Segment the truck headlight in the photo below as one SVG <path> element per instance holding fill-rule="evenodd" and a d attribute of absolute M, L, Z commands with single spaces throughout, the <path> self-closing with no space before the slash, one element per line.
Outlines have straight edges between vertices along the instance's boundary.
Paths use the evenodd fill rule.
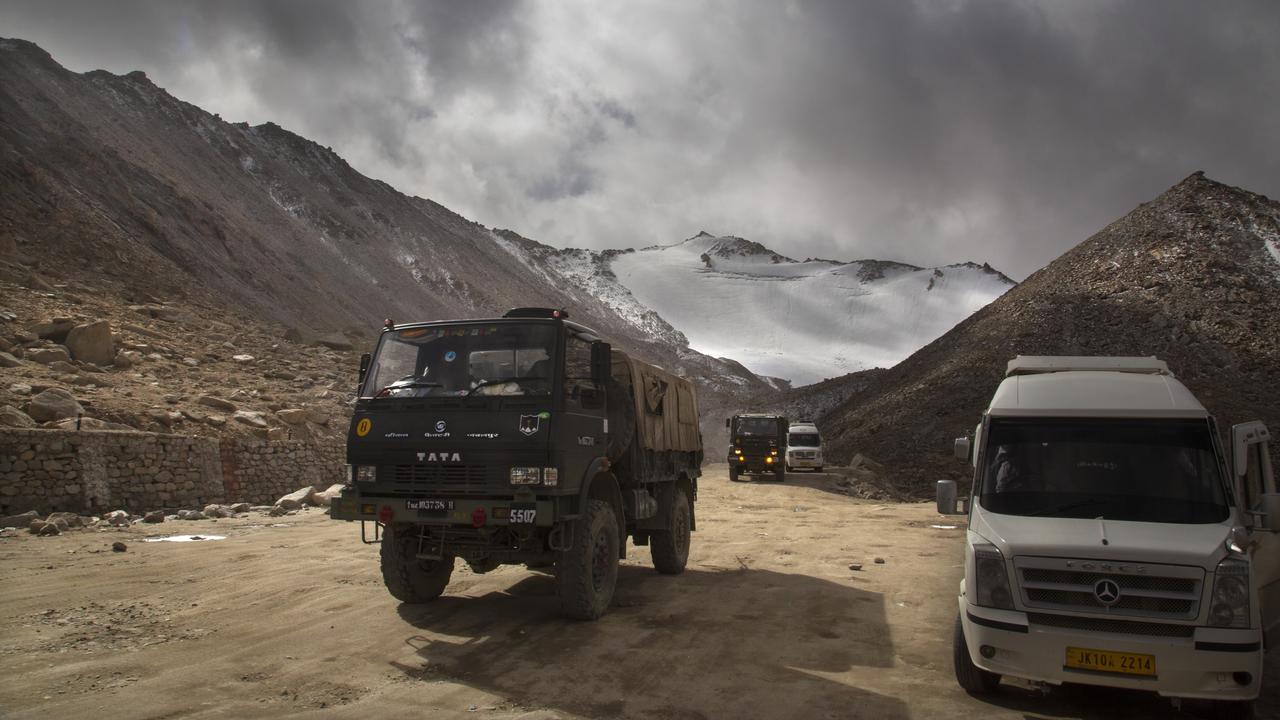
<path fill-rule="evenodd" d="M 1225 559 L 1216 568 L 1213 592 L 1210 606 L 1209 625 L 1216 627 L 1248 628 L 1250 623 L 1249 586 L 1250 582 L 1248 562 L 1240 559 Z"/>
<path fill-rule="evenodd" d="M 547 467 L 542 469 L 542 480 L 544 485 L 550 487 L 554 487 L 558 485 L 558 468 L 554 467 Z"/>
<path fill-rule="evenodd" d="M 975 590 L 976 604 L 985 607 L 1013 610 L 1012 595 L 1005 563 L 1002 555 L 995 546 L 987 544 L 974 546 L 975 573 Z"/>
<path fill-rule="evenodd" d="M 359 466 L 353 466 L 352 478 L 354 482 L 376 482 L 377 478 L 377 470 L 376 466 L 361 465 Z"/>
<path fill-rule="evenodd" d="M 537 467 L 512 467 L 510 473 L 510 483 L 513 485 L 535 485 L 541 483 L 541 469 Z"/>

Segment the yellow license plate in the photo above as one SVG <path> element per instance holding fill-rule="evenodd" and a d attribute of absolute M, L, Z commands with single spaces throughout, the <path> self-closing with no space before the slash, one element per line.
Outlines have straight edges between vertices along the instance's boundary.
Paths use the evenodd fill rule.
<path fill-rule="evenodd" d="M 1156 676 L 1156 667 L 1155 660 L 1153 655 L 1105 651 L 1083 648 L 1067 647 L 1065 663 L 1067 667 L 1092 671 L 1147 676 Z"/>

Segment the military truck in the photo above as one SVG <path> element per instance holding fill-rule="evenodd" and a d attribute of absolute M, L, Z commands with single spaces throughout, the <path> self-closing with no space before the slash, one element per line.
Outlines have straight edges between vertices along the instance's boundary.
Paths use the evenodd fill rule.
<path fill-rule="evenodd" d="M 1258 421 L 1235 425 L 1224 445 L 1213 417 L 1160 359 L 1149 357 L 1018 357 L 1012 359 L 972 439 L 958 438 L 955 453 L 975 466 L 953 650 L 956 679 L 971 694 L 994 692 L 1004 675 L 1046 684 L 1079 683 L 1154 692 L 1170 698 L 1212 700 L 1220 717 L 1249 717 L 1263 680 L 1264 649 L 1280 645 L 1280 501 L 1270 463 L 1268 430 Z M 954 481 L 939 481 L 938 508 L 943 513 L 957 512 Z"/>
<path fill-rule="evenodd" d="M 730 481 L 739 482 L 745 474 L 772 474 L 775 480 L 782 483 L 785 479 L 785 454 L 787 434 L 789 424 L 787 418 L 779 415 L 757 414 L 739 414 L 725 420 L 730 433 L 730 441 L 727 461 L 729 465 Z"/>
<path fill-rule="evenodd" d="M 520 307 L 499 318 L 395 325 L 388 320 L 373 352 L 360 360 L 360 385 L 347 441 L 350 484 L 332 504 L 332 518 L 361 522 L 363 541 L 379 544 L 382 576 L 389 592 L 403 603 L 425 603 L 443 594 L 458 557 L 480 574 L 509 563 L 554 571 L 562 610 L 575 619 L 598 619 L 610 605 L 628 538 L 650 548 L 656 570 L 679 575 L 686 565 L 703 453 L 695 388 L 691 382 L 626 355 L 560 310 Z"/>

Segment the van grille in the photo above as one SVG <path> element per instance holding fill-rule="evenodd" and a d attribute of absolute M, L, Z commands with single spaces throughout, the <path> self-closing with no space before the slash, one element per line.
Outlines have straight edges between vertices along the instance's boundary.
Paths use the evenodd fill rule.
<path fill-rule="evenodd" d="M 388 465 L 378 467 L 378 482 L 390 485 L 392 492 L 398 495 L 418 495 L 445 492 L 452 494 L 483 494 L 490 491 L 488 467 L 484 465 L 444 464 L 423 464 Z"/>
<path fill-rule="evenodd" d="M 1119 634 L 1126 634 L 1159 637 L 1172 637 L 1189 638 L 1194 636 L 1196 626 L 1161 623 L 1157 623 L 1065 615 L 1057 615 L 1041 613 L 1028 613 L 1028 620 L 1032 625 L 1074 630 Z"/>
<path fill-rule="evenodd" d="M 1105 568 L 1093 569 L 1080 567 L 1087 563 L 1106 566 L 1104 561 L 1066 560 L 1051 558 L 1015 558 L 1023 602 L 1027 607 L 1163 619 L 1194 620 L 1198 615 L 1204 571 L 1193 567 L 1161 565 L 1130 565 L 1126 567 L 1143 572 L 1108 572 Z M 1119 590 L 1119 598 L 1109 605 L 1096 597 L 1095 588 L 1101 580 L 1111 580 Z"/>

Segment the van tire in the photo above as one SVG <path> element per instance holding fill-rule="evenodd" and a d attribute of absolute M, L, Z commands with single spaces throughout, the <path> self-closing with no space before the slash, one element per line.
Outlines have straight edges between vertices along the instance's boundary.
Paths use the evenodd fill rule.
<path fill-rule="evenodd" d="M 436 599 L 442 594 L 449 582 L 454 566 L 454 556 L 446 554 L 440 560 L 421 560 L 417 558 L 417 539 L 410 530 L 411 526 L 400 526 L 400 531 L 395 530 L 397 526 L 388 525 L 383 532 L 380 549 L 380 567 L 385 586 L 392 596 L 405 604 L 422 604 Z"/>
<path fill-rule="evenodd" d="M 992 693 L 997 689 L 1001 679 L 1001 675 L 981 669 L 974 664 L 969 653 L 963 631 L 963 626 L 960 616 L 957 614 L 953 638 L 953 660 L 955 675 L 959 685 L 967 692 L 972 695 L 984 695 Z"/>
<path fill-rule="evenodd" d="M 596 620 L 606 612 L 612 600 L 618 575 L 619 543 L 618 521 L 609 502 L 594 499 L 589 501 L 585 513 L 574 523 L 572 545 L 560 554 L 557 564 L 557 589 L 563 614 L 579 620 Z"/>
<path fill-rule="evenodd" d="M 651 553 L 655 569 L 662 574 L 675 575 L 682 573 L 686 567 L 690 545 L 691 533 L 691 516 L 688 499 L 683 488 L 675 487 L 669 493 L 671 500 L 668 516 L 670 521 L 668 529 L 650 532 Z"/>

